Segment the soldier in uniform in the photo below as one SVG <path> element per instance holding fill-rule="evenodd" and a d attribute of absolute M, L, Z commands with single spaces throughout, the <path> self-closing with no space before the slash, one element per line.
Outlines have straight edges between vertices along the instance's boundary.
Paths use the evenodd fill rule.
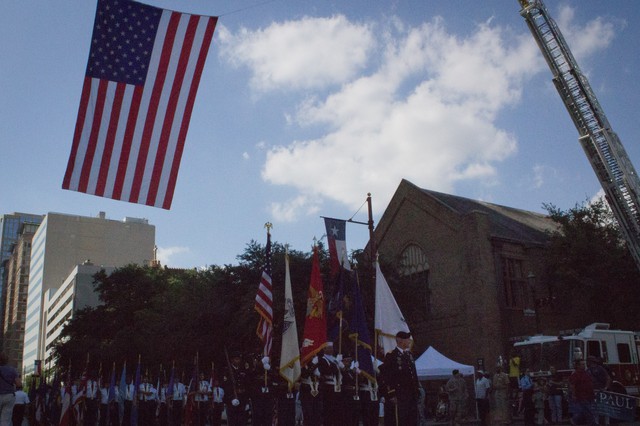
<path fill-rule="evenodd" d="M 221 426 L 221 421 L 222 413 L 224 409 L 224 391 L 217 379 L 213 380 L 212 395 L 212 411 L 211 422 L 212 426 Z"/>
<path fill-rule="evenodd" d="M 385 385 L 385 426 L 416 426 L 418 421 L 418 413 L 417 408 L 419 393 L 419 385 L 413 356 L 410 351 L 411 345 L 411 333 L 401 331 L 396 334 L 396 348 L 385 355 L 384 361 L 381 367 L 381 375 Z"/>
<path fill-rule="evenodd" d="M 300 398 L 303 414 L 305 426 L 318 426 L 322 425 L 323 396 L 320 392 L 320 379 L 321 375 L 319 365 L 320 357 L 324 356 L 324 352 L 320 351 L 317 355 L 313 357 L 311 361 L 304 365 L 301 369 Z"/>
<path fill-rule="evenodd" d="M 272 375 L 269 357 L 263 357 L 261 360 L 255 359 L 250 384 L 250 394 L 252 410 L 252 425 L 261 426 L 271 426 L 273 421 L 273 415 L 275 403 L 274 396 L 274 392 L 275 388 Z"/>
<path fill-rule="evenodd" d="M 341 369 L 345 369 L 342 360 L 342 354 L 338 354 L 337 356 L 333 356 L 333 343 L 329 341 L 319 362 L 319 367 L 321 375 L 321 381 L 320 388 L 323 398 L 323 426 L 337 426 L 343 424 L 342 415 L 343 409 L 342 404 L 343 400 L 341 392 L 341 388 L 342 374 Z"/>
<path fill-rule="evenodd" d="M 205 426 L 208 420 L 209 408 L 209 398 L 211 394 L 210 384 L 208 380 L 206 380 L 203 372 L 200 372 L 195 398 L 197 412 L 196 416 L 198 425 Z"/>
<path fill-rule="evenodd" d="M 377 385 L 372 378 L 367 377 L 359 368 L 358 362 L 353 360 L 350 356 L 344 359 L 345 368 L 342 372 L 342 387 L 345 424 L 357 426 L 361 424 L 364 426 L 378 426 L 379 403 L 377 392 Z"/>
<path fill-rule="evenodd" d="M 131 413 L 133 402 L 134 395 L 135 391 L 135 385 L 131 376 L 127 377 L 127 384 L 125 389 L 124 402 L 124 412 L 123 417 L 122 426 L 129 426 L 131 423 Z"/>
<path fill-rule="evenodd" d="M 290 390 L 288 381 L 278 374 L 276 378 L 275 388 L 277 419 L 279 426 L 296 426 L 296 386 L 300 386 L 297 382 Z"/>
<path fill-rule="evenodd" d="M 160 389 L 158 389 L 158 395 L 157 402 L 158 406 L 157 410 L 158 416 L 158 424 L 161 426 L 168 426 L 168 405 L 170 402 L 167 398 L 168 386 L 167 382 L 160 385 Z"/>
<path fill-rule="evenodd" d="M 108 394 L 109 388 L 108 381 L 106 377 L 101 379 L 101 383 L 99 391 L 100 398 L 99 413 L 99 426 L 107 426 L 108 412 Z"/>
<path fill-rule="evenodd" d="M 156 390 L 152 384 L 150 383 L 148 375 L 145 374 L 143 381 L 140 385 L 138 390 L 139 414 L 139 420 L 141 424 L 148 425 L 152 424 L 155 417 L 155 408 Z"/>
<path fill-rule="evenodd" d="M 224 391 L 227 417 L 229 426 L 243 426 L 247 424 L 247 418 L 246 407 L 248 400 L 248 384 L 249 368 L 248 364 L 242 364 L 242 357 L 240 352 L 233 352 L 230 358 L 230 364 L 226 369 L 223 378 L 223 387 Z"/>
<path fill-rule="evenodd" d="M 173 384 L 173 391 L 170 410 L 171 410 L 171 424 L 174 426 L 180 426 L 182 423 L 182 417 L 185 398 L 186 390 L 185 386 L 181 379 Z"/>
<path fill-rule="evenodd" d="M 95 426 L 97 422 L 98 416 L 99 396 L 99 387 L 98 383 L 94 378 L 92 373 L 87 380 L 86 391 L 86 402 L 85 425 L 90 426 Z"/>

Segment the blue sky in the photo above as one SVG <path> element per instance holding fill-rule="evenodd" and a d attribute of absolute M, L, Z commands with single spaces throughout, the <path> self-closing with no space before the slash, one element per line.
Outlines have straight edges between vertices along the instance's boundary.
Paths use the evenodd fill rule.
<path fill-rule="evenodd" d="M 551 75 L 520 13 L 518 0 L 438 0 L 382 1 L 276 0 L 272 1 L 148 0 L 148 4 L 186 12 L 221 16 L 200 84 L 171 210 L 163 210 L 60 189 L 71 145 L 95 11 L 95 2 L 83 0 L 56 2 L 7 0 L 0 5 L 0 212 L 63 213 L 93 216 L 104 210 L 108 218 L 145 217 L 155 226 L 161 262 L 177 268 L 233 263 L 251 239 L 265 243 L 264 222 L 273 222 L 272 239 L 304 251 L 325 232 L 321 216 L 366 221 L 366 195 L 372 193 L 376 224 L 402 177 L 421 187 L 543 213 L 543 202 L 567 208 L 598 194 L 599 184 L 577 141 L 577 133 L 551 82 Z M 636 168 L 640 160 L 640 126 L 638 121 L 640 13 L 634 0 L 547 0 L 546 5 L 559 26 Z M 369 237 L 366 226 L 347 225 L 347 248 L 362 248 Z"/>

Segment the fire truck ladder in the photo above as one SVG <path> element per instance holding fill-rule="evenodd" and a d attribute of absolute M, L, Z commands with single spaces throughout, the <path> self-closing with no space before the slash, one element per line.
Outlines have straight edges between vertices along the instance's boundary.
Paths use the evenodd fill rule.
<path fill-rule="evenodd" d="M 587 79 L 581 72 L 557 25 L 550 16 L 542 0 L 518 0 L 522 7 L 521 14 L 525 19 L 553 74 L 553 82 L 579 133 L 579 141 L 604 191 L 608 202 L 622 230 L 628 246 L 636 265 L 640 270 L 640 198 L 640 180 L 620 140 L 611 127 Z"/>

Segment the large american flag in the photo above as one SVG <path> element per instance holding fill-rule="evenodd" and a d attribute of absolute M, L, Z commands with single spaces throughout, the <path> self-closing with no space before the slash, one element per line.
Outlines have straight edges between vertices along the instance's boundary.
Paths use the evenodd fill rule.
<path fill-rule="evenodd" d="M 263 353 L 265 357 L 270 355 L 272 343 L 273 321 L 273 303 L 272 286 L 271 263 L 271 246 L 270 233 L 267 232 L 266 258 L 255 300 L 255 309 L 261 317 L 256 331 L 258 336 L 264 344 L 264 348 Z"/>
<path fill-rule="evenodd" d="M 89 58 L 80 103 L 71 152 L 63 182 L 62 188 L 105 197 L 169 209 L 171 205 L 185 140 L 199 82 L 218 18 L 178 13 L 127 0 L 98 0 Z"/>

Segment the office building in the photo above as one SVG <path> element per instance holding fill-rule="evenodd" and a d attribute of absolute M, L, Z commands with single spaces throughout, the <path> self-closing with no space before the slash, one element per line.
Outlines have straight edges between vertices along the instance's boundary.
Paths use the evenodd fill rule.
<path fill-rule="evenodd" d="M 22 366 L 22 354 L 24 334 L 24 327 L 28 286 L 31 246 L 32 239 L 39 225 L 35 223 L 24 222 L 21 226 L 18 240 L 13 246 L 10 257 L 5 261 L 7 276 L 5 291 L 6 298 L 3 319 L 3 350 L 12 364 L 20 371 Z"/>
<path fill-rule="evenodd" d="M 97 217 L 86 217 L 54 213 L 48 213 L 33 238 L 25 327 L 23 355 L 23 371 L 26 375 L 33 371 L 35 360 L 45 360 L 46 342 L 45 302 L 50 300 L 60 287 L 64 285 L 74 268 L 88 261 L 96 265 L 119 267 L 129 264 L 149 265 L 154 257 L 155 237 L 155 227 L 145 219 L 127 218 L 121 221 L 107 219 L 103 212 Z"/>
<path fill-rule="evenodd" d="M 19 237 L 20 230 L 23 223 L 31 223 L 38 224 L 42 222 L 44 216 L 35 214 L 14 212 L 13 214 L 8 214 L 0 215 L 0 293 L 2 296 L 0 300 L 0 312 L 4 312 L 4 305 L 6 298 L 6 291 L 7 275 L 6 262 L 11 255 L 12 249 Z M 2 314 L 0 321 L 5 317 Z"/>
<path fill-rule="evenodd" d="M 103 269 L 108 276 L 114 271 L 114 267 L 97 266 L 86 260 L 84 263 L 75 267 L 59 288 L 48 293 L 45 302 L 44 314 L 45 328 L 45 356 L 43 365 L 45 369 L 52 367 L 52 352 L 53 344 L 60 335 L 65 324 L 68 320 L 72 319 L 76 311 L 88 307 L 94 307 L 103 303 L 99 300 L 98 293 L 94 291 L 94 275 Z"/>

